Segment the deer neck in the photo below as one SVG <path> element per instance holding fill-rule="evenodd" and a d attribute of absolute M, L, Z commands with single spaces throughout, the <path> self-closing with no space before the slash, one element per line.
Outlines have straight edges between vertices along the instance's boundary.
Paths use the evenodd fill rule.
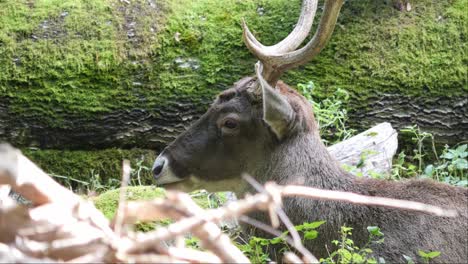
<path fill-rule="evenodd" d="M 299 136 L 291 139 L 277 147 L 272 153 L 268 162 L 263 167 L 256 171 L 255 176 L 260 182 L 273 181 L 284 185 L 289 184 L 298 185 L 302 185 L 319 188 L 336 190 L 357 191 L 353 183 L 354 176 L 344 171 L 339 164 L 330 154 L 318 136 L 312 134 Z"/>
<path fill-rule="evenodd" d="M 272 155 L 268 166 L 258 171 L 257 178 L 262 183 L 269 181 L 274 181 L 282 185 L 300 185 L 330 190 L 337 190 L 361 193 L 366 193 L 360 184 L 355 184 L 355 177 L 341 169 L 337 161 L 330 155 L 318 136 L 305 136 L 281 145 Z M 327 228 L 320 231 L 327 237 L 337 238 L 336 236 L 337 232 L 342 225 L 349 225 L 360 228 L 367 224 L 364 220 L 359 223 L 355 223 L 354 219 L 361 219 L 360 216 L 368 214 L 366 208 L 346 203 L 334 202 L 326 202 L 305 198 L 299 198 L 295 199 L 283 199 L 283 207 L 289 217 L 294 224 L 299 224 L 305 221 L 312 222 L 310 221 L 327 220 Z M 330 242 L 319 238 L 320 245 Z M 362 242 L 364 238 L 357 239 Z M 314 211 L 316 214 L 309 213 Z"/>

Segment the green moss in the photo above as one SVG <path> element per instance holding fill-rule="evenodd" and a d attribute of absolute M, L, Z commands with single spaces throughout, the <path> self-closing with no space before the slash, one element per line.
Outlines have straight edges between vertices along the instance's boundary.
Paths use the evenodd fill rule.
<path fill-rule="evenodd" d="M 369 94 L 377 92 L 389 92 L 417 96 L 463 95 L 466 91 L 466 24 L 468 14 L 466 0 L 446 1 L 431 1 L 427 0 L 414 3 L 412 12 L 400 12 L 384 1 L 348 1 L 344 6 L 335 32 L 329 45 L 315 61 L 300 69 L 292 71 L 284 77 L 291 84 L 304 83 L 312 79 L 319 88 L 319 94 L 328 95 L 338 87 L 346 88 L 364 101 Z M 190 1 L 173 1 L 171 14 L 168 18 L 163 38 L 162 60 L 169 61 L 178 57 L 195 57 L 200 59 L 201 65 L 200 73 L 186 81 L 185 85 L 200 87 L 199 77 L 203 79 L 202 87 L 208 87 L 215 84 L 225 87 L 241 76 L 252 73 L 253 60 L 244 47 L 241 38 L 240 20 L 244 18 L 259 39 L 266 44 L 272 44 L 284 38 L 296 22 L 300 0 L 293 3 L 286 1 L 218 1 L 212 0 Z M 161 77 L 169 83 L 185 73 L 167 69 L 168 74 Z M 264 15 L 258 16 L 259 8 L 263 9 Z M 180 34 L 179 41 L 174 38 L 174 34 Z"/>
<path fill-rule="evenodd" d="M 151 184 L 153 181 L 150 169 L 156 157 L 155 152 L 150 150 L 135 149 L 131 150 L 114 149 L 110 149 L 95 151 L 82 151 L 48 150 L 23 149 L 23 153 L 44 170 L 49 173 L 60 183 L 75 190 L 87 191 L 86 190 L 99 192 L 115 186 L 120 186 L 122 160 L 127 159 L 131 161 L 131 166 L 133 170 L 131 175 L 133 183 L 138 183 L 137 173 L 140 168 L 140 176 L 142 184 Z"/>
<path fill-rule="evenodd" d="M 42 0 L 33 2 L 25 0 L 2 0 L 0 4 L 0 96 L 8 100 L 11 114 L 43 124 L 47 127 L 63 127 L 65 118 L 95 119 L 108 112 L 142 107 L 149 110 L 176 102 L 191 102 L 204 109 L 215 93 L 227 87 L 242 76 L 252 74 L 255 60 L 242 43 L 240 22 L 243 17 L 259 39 L 266 44 L 275 43 L 287 35 L 296 22 L 301 1 L 275 0 L 225 0 L 188 0 L 154 1 L 159 6 L 151 7 L 147 1 L 137 0 L 128 5 L 122 1 L 112 0 Z M 467 94 L 466 71 L 467 0 L 436 1 L 430 0 L 412 1 L 412 12 L 400 12 L 384 1 L 346 1 L 331 41 L 319 56 L 306 66 L 290 72 L 283 77 L 291 85 L 314 80 L 319 96 L 327 96 L 339 87 L 349 90 L 356 100 L 350 108 L 363 106 L 368 98 L 378 92 L 416 96 L 454 96 Z"/>
<path fill-rule="evenodd" d="M 157 47 L 155 26 L 158 22 L 158 7 L 146 8 L 147 1 L 134 1 L 128 6 L 121 1 L 98 0 L 94 1 L 55 0 L 27 1 L 0 1 L 0 92 L 10 100 L 10 109 L 12 113 L 35 119 L 52 127 L 61 127 L 66 116 L 91 117 L 118 109 L 134 108 L 141 100 L 142 91 L 134 91 L 134 83 L 141 83 L 139 75 L 144 75 L 143 79 L 147 79 L 152 66 L 148 59 Z M 144 94 L 151 94 L 153 86 L 147 85 Z"/>
<path fill-rule="evenodd" d="M 109 219 L 113 218 L 117 209 L 120 193 L 120 189 L 114 189 L 106 192 L 92 199 L 97 209 L 98 209 Z M 165 195 L 165 191 L 163 188 L 159 188 L 152 186 L 130 186 L 132 187 L 127 187 L 125 193 L 126 201 L 146 200 L 150 200 L 158 198 L 163 198 Z M 208 193 L 198 191 L 191 194 L 192 199 L 201 207 L 206 209 L 213 207 L 213 203 L 210 200 Z M 136 229 L 142 231 L 149 231 L 154 229 L 155 225 L 166 225 L 172 222 L 170 219 L 149 223 L 139 223 L 136 225 Z M 224 193 L 219 193 L 217 198 L 221 204 L 225 202 L 226 198 Z"/>
<path fill-rule="evenodd" d="M 414 3 L 412 12 L 400 12 L 384 4 L 384 1 L 352 1 L 345 5 L 339 20 L 339 24 L 328 46 L 318 58 L 316 62 L 306 66 L 300 77 L 298 72 L 293 72 L 290 77 L 302 78 L 305 82 L 308 75 L 321 86 L 322 91 L 328 92 L 336 87 L 343 87 L 349 89 L 356 96 L 363 97 L 380 92 L 387 92 L 412 96 L 420 96 L 463 95 L 466 91 L 466 40 L 468 11 L 466 12 L 466 0 L 456 1 L 419 1 Z M 460 16 L 455 16 L 451 10 L 458 10 Z M 460 10 L 465 10 L 463 17 Z M 464 8 L 460 2 L 465 2 Z"/>
<path fill-rule="evenodd" d="M 109 220 L 112 220 L 115 215 L 118 205 L 120 193 L 120 189 L 114 189 L 106 192 L 92 199 L 97 209 L 101 211 Z M 163 198 L 165 195 L 165 190 L 161 188 L 157 188 L 152 186 L 139 186 L 135 187 L 126 187 L 125 198 L 126 201 L 145 200 L 150 200 L 158 198 Z M 140 231 L 149 231 L 154 229 L 155 225 L 166 225 L 170 223 L 170 219 L 155 222 L 145 223 L 137 223 L 135 228 Z"/>
<path fill-rule="evenodd" d="M 114 189 L 101 194 L 98 196 L 92 199 L 97 209 L 103 212 L 103 213 L 108 219 L 112 219 L 114 217 L 118 204 L 120 192 L 120 189 Z M 164 189 L 151 186 L 131 186 L 126 188 L 125 197 L 126 201 L 145 200 L 150 200 L 158 198 L 163 198 L 165 195 L 165 191 Z"/>
<path fill-rule="evenodd" d="M 245 18 L 253 28 L 267 34 L 276 32 L 270 36 L 283 37 L 289 33 L 285 30 L 295 24 L 294 20 L 284 21 L 279 25 L 273 22 L 283 15 L 285 1 L 240 1 L 230 0 L 226 1 L 206 0 L 198 1 L 180 0 L 171 2 L 168 7 L 171 11 L 167 17 L 165 27 L 160 36 L 161 48 L 158 54 L 161 61 L 160 73 L 161 85 L 169 89 L 177 89 L 184 86 L 194 96 L 202 97 L 211 96 L 220 90 L 230 86 L 234 82 L 243 76 L 252 74 L 255 60 L 245 47 L 242 41 L 241 19 Z M 178 59 L 184 61 L 194 59 L 199 63 L 193 67 L 183 67 L 176 63 Z M 257 8 L 264 5 L 273 8 L 266 16 L 258 17 Z M 299 7 L 298 3 L 286 3 L 292 8 L 285 11 L 292 17 Z"/>

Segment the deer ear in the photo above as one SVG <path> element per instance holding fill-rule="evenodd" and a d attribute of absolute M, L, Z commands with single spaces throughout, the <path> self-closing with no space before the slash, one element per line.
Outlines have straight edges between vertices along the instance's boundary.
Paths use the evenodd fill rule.
<path fill-rule="evenodd" d="M 265 80 L 262 75 L 262 66 L 261 62 L 257 62 L 256 67 L 256 73 L 260 87 L 261 86 L 262 91 L 263 111 L 263 119 L 269 126 L 275 134 L 279 140 L 283 139 L 289 131 L 290 125 L 294 117 L 294 112 L 291 106 L 285 97 L 269 85 Z"/>

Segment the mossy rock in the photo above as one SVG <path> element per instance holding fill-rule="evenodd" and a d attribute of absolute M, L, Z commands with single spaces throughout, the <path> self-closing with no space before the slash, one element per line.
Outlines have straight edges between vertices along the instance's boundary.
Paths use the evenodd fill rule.
<path fill-rule="evenodd" d="M 242 43 L 240 22 L 243 17 L 259 39 L 267 45 L 283 39 L 295 25 L 301 1 L 277 0 L 228 0 L 224 1 L 212 0 L 131 1 L 103 0 L 42 0 L 33 2 L 25 0 L 5 0 L 0 2 L 0 138 L 21 146 L 37 146 L 43 148 L 76 148 L 136 147 L 161 149 L 208 108 L 214 95 L 243 76 L 252 74 L 255 60 Z M 291 85 L 313 81 L 316 85 L 315 93 L 319 99 L 329 95 L 339 88 L 347 89 L 354 98 L 349 105 L 352 126 L 363 127 L 373 122 L 390 121 L 399 126 L 417 123 L 430 128 L 442 136 L 460 140 L 467 136 L 466 124 L 452 121 L 467 119 L 466 41 L 468 14 L 468 0 L 434 1 L 430 0 L 412 1 L 412 12 L 401 12 L 393 7 L 390 1 L 346 1 L 330 43 L 314 61 L 285 75 L 284 80 Z"/>
<path fill-rule="evenodd" d="M 92 198 L 92 202 L 93 201 L 97 209 L 101 211 L 109 220 L 112 220 L 115 215 L 118 205 L 120 193 L 120 188 L 105 192 L 96 197 Z M 158 198 L 163 198 L 165 195 L 165 191 L 163 188 L 159 188 L 152 186 L 139 186 L 133 187 L 127 187 L 125 193 L 125 200 L 129 201 L 142 200 L 150 200 Z M 153 229 L 157 225 L 166 225 L 171 222 L 169 219 L 148 223 L 137 223 L 135 229 L 142 231 L 149 231 Z"/>
<path fill-rule="evenodd" d="M 96 208 L 103 212 L 103 213 L 108 219 L 112 219 L 115 215 L 116 210 L 118 205 L 120 192 L 120 188 L 116 189 L 110 190 L 99 195 L 99 196 L 92 198 Z M 125 195 L 125 201 L 146 200 L 150 200 L 158 198 L 165 198 L 165 189 L 152 186 L 131 186 L 126 188 Z"/>
<path fill-rule="evenodd" d="M 112 219 L 115 215 L 118 205 L 120 193 L 120 188 L 105 192 L 91 199 L 94 203 L 97 209 L 99 209 L 108 219 Z M 126 188 L 125 193 L 125 201 L 134 201 L 151 200 L 159 198 L 164 198 L 166 193 L 164 189 L 153 186 L 131 186 Z M 226 202 L 226 196 L 222 193 L 216 194 L 216 201 L 210 198 L 210 194 L 206 192 L 198 191 L 191 194 L 192 199 L 202 208 L 206 209 L 218 206 Z M 136 229 L 142 231 L 148 231 L 153 230 L 155 226 L 166 225 L 173 222 L 168 219 L 149 223 L 139 223 L 136 225 Z"/>

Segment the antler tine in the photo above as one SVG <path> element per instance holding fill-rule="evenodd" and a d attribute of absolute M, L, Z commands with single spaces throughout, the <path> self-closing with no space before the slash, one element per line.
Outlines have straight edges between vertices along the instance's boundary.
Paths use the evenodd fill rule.
<path fill-rule="evenodd" d="M 314 58 L 323 48 L 329 39 L 334 29 L 337 19 L 339 13 L 344 0 L 327 0 L 323 12 L 318 28 L 314 36 L 303 48 L 294 51 L 307 36 L 310 30 L 313 21 L 311 21 L 307 29 L 302 28 L 308 21 L 301 24 L 302 19 L 308 17 L 306 11 L 306 6 L 309 8 L 314 6 L 313 10 L 308 10 L 313 13 L 309 18 L 314 19 L 317 4 L 317 0 L 304 0 L 303 7 L 299 20 L 298 25 L 289 36 L 279 43 L 273 46 L 267 47 L 258 42 L 244 23 L 243 24 L 244 31 L 243 38 L 247 47 L 264 65 L 263 75 L 265 79 L 270 85 L 274 87 L 282 74 L 289 69 L 302 65 Z M 301 35 L 293 32 L 298 32 L 297 28 L 301 28 Z M 304 31 L 307 34 L 303 35 Z M 300 39 L 299 44 L 297 41 Z"/>
<path fill-rule="evenodd" d="M 325 4 L 324 11 L 317 30 L 313 38 L 302 48 L 298 50 L 283 54 L 277 54 L 270 56 L 269 61 L 272 65 L 278 65 L 276 69 L 281 72 L 283 72 L 291 68 L 304 64 L 314 58 L 325 46 L 332 34 L 342 5 L 344 1 L 342 0 L 328 0 Z"/>
<path fill-rule="evenodd" d="M 248 49 L 257 57 L 262 61 L 267 62 L 270 55 L 277 55 L 295 50 L 304 40 L 308 35 L 310 31 L 314 18 L 317 7 L 317 0 L 304 0 L 303 2 L 300 16 L 296 25 L 292 32 L 284 39 L 280 42 L 271 46 L 266 46 L 260 43 L 251 32 L 245 22 L 242 23 L 243 29 L 243 39 Z M 264 74 L 269 75 L 268 73 L 273 71 L 269 67 L 270 63 L 265 63 L 266 68 Z"/>
<path fill-rule="evenodd" d="M 296 25 L 292 32 L 285 38 L 280 42 L 272 46 L 265 46 L 259 42 L 251 32 L 245 22 L 243 21 L 244 36 L 249 40 L 250 40 L 247 45 L 252 45 L 262 49 L 262 53 L 270 54 L 286 52 L 292 51 L 296 49 L 304 40 L 308 35 L 310 31 L 314 18 L 317 7 L 317 0 L 304 0 L 302 7 L 300 16 Z"/>

